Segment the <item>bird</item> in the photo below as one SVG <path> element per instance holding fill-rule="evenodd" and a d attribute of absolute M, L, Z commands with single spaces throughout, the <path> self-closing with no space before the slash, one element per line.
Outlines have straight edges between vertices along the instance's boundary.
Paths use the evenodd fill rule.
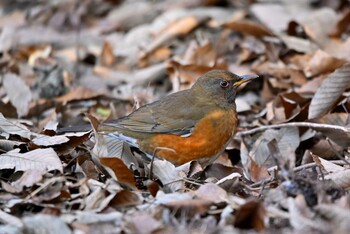
<path fill-rule="evenodd" d="M 158 100 L 140 107 L 126 116 L 121 118 L 104 122 L 98 126 L 97 131 L 102 134 L 108 134 L 122 141 L 126 142 L 149 156 L 155 157 L 169 161 L 175 165 L 181 165 L 194 160 L 207 165 L 221 155 L 235 133 L 238 125 L 238 120 L 235 101 L 238 87 L 258 77 L 256 74 L 246 75 L 240 76 L 225 70 L 212 70 L 200 76 L 190 89 L 188 89 L 173 93 Z"/>

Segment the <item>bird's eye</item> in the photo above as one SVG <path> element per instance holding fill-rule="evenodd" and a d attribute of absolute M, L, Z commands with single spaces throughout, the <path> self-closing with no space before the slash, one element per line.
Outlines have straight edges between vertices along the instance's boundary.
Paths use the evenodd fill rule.
<path fill-rule="evenodd" d="M 221 87 L 225 88 L 229 86 L 229 82 L 224 80 L 225 81 L 221 81 L 220 84 Z"/>

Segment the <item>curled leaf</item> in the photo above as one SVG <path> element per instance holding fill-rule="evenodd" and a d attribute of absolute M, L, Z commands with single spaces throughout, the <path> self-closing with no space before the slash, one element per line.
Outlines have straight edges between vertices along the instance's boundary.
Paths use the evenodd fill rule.
<path fill-rule="evenodd" d="M 326 78 L 318 89 L 314 97 L 312 98 L 310 106 L 309 111 L 308 119 L 313 119 L 322 116 L 328 112 L 336 102 L 338 99 L 350 84 L 350 64 L 347 63 L 329 75 L 327 79 Z"/>

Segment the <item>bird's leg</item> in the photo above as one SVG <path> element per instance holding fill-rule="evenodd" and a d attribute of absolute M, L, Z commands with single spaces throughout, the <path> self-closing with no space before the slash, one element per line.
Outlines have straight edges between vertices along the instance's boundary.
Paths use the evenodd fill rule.
<path fill-rule="evenodd" d="M 173 149 L 165 147 L 155 147 L 153 151 L 153 152 L 150 164 L 150 168 L 149 179 L 153 180 L 152 179 L 153 171 L 153 165 L 154 159 L 156 155 L 156 153 L 160 150 L 166 150 L 170 151 L 174 153 L 175 153 L 177 152 Z"/>

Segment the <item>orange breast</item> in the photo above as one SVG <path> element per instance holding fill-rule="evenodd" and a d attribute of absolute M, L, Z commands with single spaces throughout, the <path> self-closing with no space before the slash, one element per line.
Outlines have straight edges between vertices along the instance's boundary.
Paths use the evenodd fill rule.
<path fill-rule="evenodd" d="M 159 134 L 154 136 L 147 145 L 143 144 L 143 150 L 152 155 L 155 151 L 157 157 L 164 158 L 176 164 L 182 164 L 194 160 L 211 157 L 216 155 L 222 151 L 232 136 L 237 126 L 237 118 L 233 110 L 230 111 L 218 110 L 212 112 L 204 118 L 199 121 L 189 137 L 183 137 L 172 134 Z"/>

